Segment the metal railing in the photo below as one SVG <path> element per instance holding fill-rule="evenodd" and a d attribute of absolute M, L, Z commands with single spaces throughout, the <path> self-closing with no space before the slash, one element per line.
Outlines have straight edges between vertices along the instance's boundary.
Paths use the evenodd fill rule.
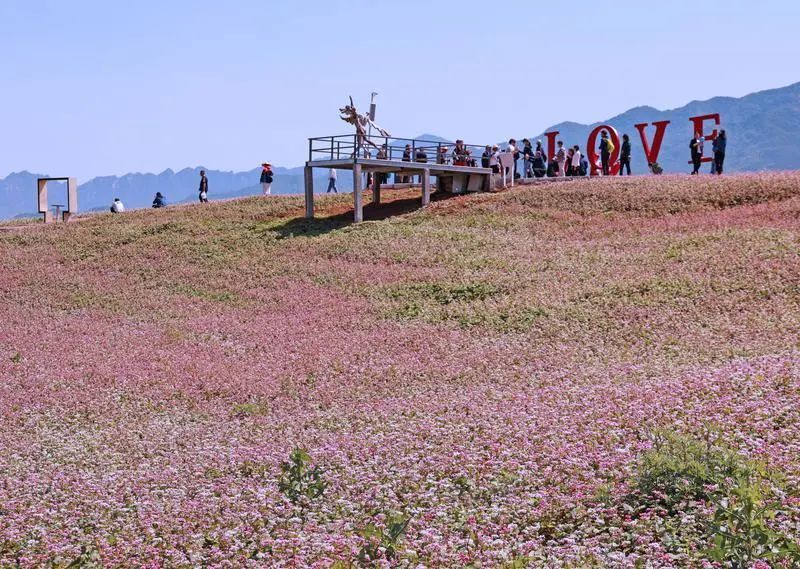
<path fill-rule="evenodd" d="M 353 159 L 356 157 L 378 159 L 402 162 L 409 162 L 480 166 L 482 155 L 487 146 L 463 144 L 461 152 L 455 153 L 456 143 L 450 142 L 378 136 L 370 136 L 369 140 L 374 144 L 360 142 L 357 134 L 348 134 L 309 138 L 309 162 L 331 160 Z"/>

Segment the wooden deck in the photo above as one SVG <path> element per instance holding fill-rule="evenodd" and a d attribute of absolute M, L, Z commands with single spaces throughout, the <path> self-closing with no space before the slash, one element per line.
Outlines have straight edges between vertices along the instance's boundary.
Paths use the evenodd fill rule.
<path fill-rule="evenodd" d="M 306 218 L 314 218 L 313 168 L 321 168 L 343 170 L 351 170 L 353 174 L 354 218 L 355 223 L 363 221 L 363 205 L 362 201 L 363 175 L 367 173 L 378 174 L 387 174 L 391 173 L 401 176 L 420 176 L 422 193 L 421 200 L 422 207 L 430 203 L 431 177 L 436 175 L 439 187 L 457 183 L 465 188 L 490 189 L 492 185 L 492 170 L 485 168 L 449 165 L 426 162 L 409 162 L 368 158 L 348 158 L 346 159 L 324 159 L 307 161 L 305 167 L 305 196 Z M 373 176 L 373 202 L 380 203 L 381 184 L 378 176 Z"/>

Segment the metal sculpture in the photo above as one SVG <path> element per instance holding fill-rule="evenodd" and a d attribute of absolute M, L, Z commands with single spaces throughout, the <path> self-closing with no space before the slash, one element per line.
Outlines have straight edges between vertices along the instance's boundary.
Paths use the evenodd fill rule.
<path fill-rule="evenodd" d="M 356 127 L 356 151 L 363 148 L 365 152 L 369 152 L 369 146 L 379 150 L 380 146 L 371 140 L 368 132 L 368 128 L 374 129 L 379 133 L 381 137 L 387 138 L 391 136 L 386 130 L 377 125 L 369 115 L 362 114 L 358 113 L 353 101 L 352 96 L 349 96 L 350 104 L 344 107 L 339 109 L 341 119 L 346 122 Z"/>

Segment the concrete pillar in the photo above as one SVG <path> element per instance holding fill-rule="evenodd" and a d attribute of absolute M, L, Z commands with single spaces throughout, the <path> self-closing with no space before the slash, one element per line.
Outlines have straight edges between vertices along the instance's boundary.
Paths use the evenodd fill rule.
<path fill-rule="evenodd" d="M 354 209 L 354 222 L 359 223 L 363 221 L 362 192 L 362 168 L 360 164 L 356 163 L 353 167 L 353 187 Z"/>
<path fill-rule="evenodd" d="M 380 179 L 382 174 L 377 172 L 373 172 L 372 177 L 373 175 L 373 203 L 380 204 L 381 198 L 381 188 Z"/>
<path fill-rule="evenodd" d="M 305 195 L 305 218 L 314 218 L 314 199 L 313 176 L 313 168 L 307 165 L 304 169 Z"/>
<path fill-rule="evenodd" d="M 422 205 L 425 206 L 430 203 L 430 173 L 429 169 L 425 168 L 422 172 L 421 176 L 422 190 Z"/>

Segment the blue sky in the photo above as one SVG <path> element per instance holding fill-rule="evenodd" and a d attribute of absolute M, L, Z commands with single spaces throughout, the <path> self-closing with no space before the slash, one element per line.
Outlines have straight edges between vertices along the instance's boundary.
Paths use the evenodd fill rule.
<path fill-rule="evenodd" d="M 0 0 L 0 176 L 24 169 L 40 173 L 89 177 L 201 165 L 216 169 L 247 170 L 266 160 L 285 166 L 300 165 L 305 158 L 308 137 L 349 131 L 336 112 L 350 93 L 366 108 L 371 90 L 378 91 L 378 123 L 399 137 L 430 133 L 478 144 L 531 134 L 561 121 L 594 122 L 643 104 L 669 109 L 717 95 L 737 96 L 798 81 L 800 3 L 795 0 L 698 0 L 589 2 L 388 0 L 376 1 L 140 0 L 126 3 L 103 0 Z"/>

